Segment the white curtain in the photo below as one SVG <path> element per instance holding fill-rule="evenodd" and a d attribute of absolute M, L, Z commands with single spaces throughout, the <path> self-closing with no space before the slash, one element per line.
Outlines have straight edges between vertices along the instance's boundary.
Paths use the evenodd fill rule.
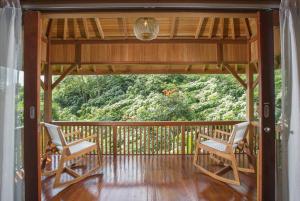
<path fill-rule="evenodd" d="M 0 201 L 11 201 L 15 200 L 15 148 L 16 116 L 16 91 L 18 80 L 18 70 L 20 70 L 21 58 L 21 35 L 22 25 L 21 10 L 18 0 L 13 1 L 2 1 L 2 5 L 0 5 Z"/>
<path fill-rule="evenodd" d="M 278 178 L 282 183 L 278 183 L 278 192 L 281 192 L 277 200 L 288 201 L 299 201 L 300 183 L 300 0 L 282 0 L 281 4 L 280 13 L 281 39 L 281 57 L 283 82 L 282 95 L 282 130 L 281 153 L 281 159 L 279 165 L 280 169 L 279 170 Z"/>

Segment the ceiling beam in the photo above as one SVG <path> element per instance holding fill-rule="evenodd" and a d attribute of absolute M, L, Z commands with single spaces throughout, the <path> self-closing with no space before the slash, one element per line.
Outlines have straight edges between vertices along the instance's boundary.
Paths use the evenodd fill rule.
<path fill-rule="evenodd" d="M 228 19 L 230 20 L 230 24 L 231 30 L 232 39 L 235 39 L 236 37 L 235 32 L 234 19 L 232 18 Z"/>
<path fill-rule="evenodd" d="M 63 35 L 63 39 L 66 40 L 67 39 L 67 35 L 68 31 L 67 33 L 68 29 L 67 31 L 68 27 L 68 19 L 66 18 L 64 18 L 64 22 Z"/>
<path fill-rule="evenodd" d="M 88 40 L 90 38 L 89 33 L 88 27 L 87 24 L 87 19 L 83 18 L 85 19 L 81 19 L 83 20 L 83 25 L 85 36 Z"/>
<path fill-rule="evenodd" d="M 211 18 L 211 24 L 209 32 L 209 38 L 212 38 L 213 37 L 213 33 L 215 24 L 215 18 L 213 18 L 215 17 Z"/>
<path fill-rule="evenodd" d="M 48 22 L 46 31 L 45 35 L 48 39 L 50 35 L 53 22 L 53 19 L 49 19 Z"/>
<path fill-rule="evenodd" d="M 201 30 L 203 25 L 204 18 L 199 18 L 199 20 L 196 32 L 195 33 L 195 39 L 198 39 L 200 35 Z"/>
<path fill-rule="evenodd" d="M 224 26 L 225 26 L 224 22 L 224 18 L 222 18 L 224 17 L 220 18 L 220 34 L 221 38 L 224 38 Z"/>
<path fill-rule="evenodd" d="M 193 12 L 161 12 L 163 11 L 149 12 L 146 11 L 142 12 L 112 12 L 105 11 L 101 12 L 64 12 L 60 13 L 48 12 L 44 12 L 42 15 L 43 18 L 53 18 L 51 19 L 59 18 L 57 19 L 66 18 L 72 18 L 75 16 L 77 16 L 81 18 L 110 18 L 123 17 L 130 18 L 143 17 L 143 16 L 160 18 L 165 17 L 169 18 L 172 17 L 197 17 L 201 18 L 210 17 L 214 17 L 218 18 L 223 17 L 227 18 L 231 17 L 240 18 L 253 18 L 257 17 L 256 12 L 252 11 L 244 12 Z"/>
<path fill-rule="evenodd" d="M 174 37 L 176 30 L 177 26 L 177 22 L 178 18 L 176 17 L 172 17 L 171 27 L 170 32 L 170 39 L 174 38 Z"/>
<path fill-rule="evenodd" d="M 104 35 L 103 29 L 102 28 L 101 23 L 99 18 L 94 18 L 94 20 L 96 24 L 96 26 L 98 33 L 102 40 L 103 39 L 104 39 L 105 36 Z"/>
<path fill-rule="evenodd" d="M 245 26 L 245 30 L 247 38 L 248 39 L 252 38 L 251 37 L 251 30 L 249 25 L 249 21 L 248 18 L 242 18 L 244 26 Z"/>

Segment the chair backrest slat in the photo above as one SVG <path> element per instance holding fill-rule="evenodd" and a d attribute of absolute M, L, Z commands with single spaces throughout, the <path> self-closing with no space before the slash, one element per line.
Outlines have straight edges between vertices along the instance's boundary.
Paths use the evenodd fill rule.
<path fill-rule="evenodd" d="M 56 145 L 57 146 L 61 147 L 66 145 L 67 144 L 62 131 L 61 130 L 59 126 L 51 124 L 45 123 L 45 126 L 50 136 L 52 143 Z"/>
<path fill-rule="evenodd" d="M 230 137 L 229 142 L 229 143 L 233 144 L 237 144 L 245 138 L 248 128 L 249 124 L 248 122 L 244 122 L 234 125 L 234 128 Z"/>

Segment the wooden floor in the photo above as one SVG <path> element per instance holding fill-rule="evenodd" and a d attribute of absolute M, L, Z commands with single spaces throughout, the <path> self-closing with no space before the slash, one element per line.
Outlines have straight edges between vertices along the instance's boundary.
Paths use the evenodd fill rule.
<path fill-rule="evenodd" d="M 54 178 L 42 178 L 42 199 L 45 201 L 205 201 L 237 201 L 256 200 L 256 181 L 254 173 L 248 175 L 240 172 L 241 182 L 241 186 L 228 185 L 213 179 L 203 174 L 195 169 L 192 164 L 192 156 L 119 156 L 115 158 L 105 155 L 104 160 L 105 164 L 103 170 L 103 175 L 92 176 L 81 182 L 73 185 L 65 189 L 52 189 Z M 66 174 L 63 179 L 69 179 Z M 53 159 L 53 163 L 57 162 Z"/>

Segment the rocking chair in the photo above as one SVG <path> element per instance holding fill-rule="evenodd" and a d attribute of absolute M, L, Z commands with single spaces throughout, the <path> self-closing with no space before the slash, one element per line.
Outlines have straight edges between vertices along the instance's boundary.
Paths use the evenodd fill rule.
<path fill-rule="evenodd" d="M 46 153 L 43 158 L 42 165 L 42 176 L 51 176 L 55 175 L 55 180 L 53 186 L 54 188 L 59 187 L 68 186 L 75 183 L 80 181 L 92 175 L 97 170 L 101 167 L 101 154 L 99 145 L 99 141 L 96 135 L 94 135 L 71 142 L 67 144 L 66 137 L 72 136 L 80 134 L 80 131 L 76 131 L 72 133 L 68 134 L 64 134 L 59 126 L 51 124 L 46 123 L 44 124 L 49 136 L 49 141 Z M 94 168 L 85 173 L 81 175 L 73 169 L 79 167 L 86 165 L 79 165 L 75 163 L 68 167 L 66 162 L 73 161 L 74 159 L 81 158 L 85 155 L 95 150 L 97 150 L 97 163 Z M 58 153 L 62 154 L 58 164 L 58 168 L 56 170 L 48 171 L 45 170 L 47 160 L 50 154 L 59 152 Z M 61 176 L 64 171 L 75 178 L 65 182 L 61 182 Z M 96 142 L 90 142 L 93 138 Z"/>
<path fill-rule="evenodd" d="M 235 125 L 231 134 L 227 132 L 215 129 L 213 137 L 212 137 L 198 133 L 198 138 L 196 144 L 193 163 L 195 167 L 203 172 L 208 175 L 218 180 L 226 183 L 240 185 L 240 179 L 238 173 L 238 171 L 253 173 L 255 172 L 254 158 L 250 150 L 246 139 L 246 135 L 248 128 L 249 122 L 244 122 Z M 198 163 L 198 156 L 199 150 L 206 151 L 204 152 L 209 153 L 209 157 L 214 161 L 223 166 L 223 168 L 213 172 L 204 167 Z M 235 151 L 237 148 L 244 151 L 247 156 L 250 168 L 246 168 L 238 167 L 237 162 L 235 156 Z M 223 175 L 232 169 L 234 179 L 226 178 Z M 225 138 L 229 140 L 221 140 Z M 203 138 L 207 140 L 202 141 Z"/>

